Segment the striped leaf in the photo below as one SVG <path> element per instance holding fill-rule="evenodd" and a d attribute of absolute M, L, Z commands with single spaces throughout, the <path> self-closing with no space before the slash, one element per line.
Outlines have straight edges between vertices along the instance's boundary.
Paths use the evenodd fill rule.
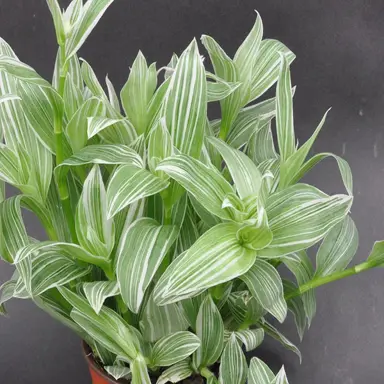
<path fill-rule="evenodd" d="M 289 65 L 287 57 L 281 54 L 281 63 L 279 79 L 277 84 L 276 99 L 276 122 L 277 136 L 280 155 L 283 163 L 295 152 L 295 138 L 293 118 L 292 89 Z"/>
<path fill-rule="evenodd" d="M 291 184 L 290 182 L 291 178 L 295 176 L 302 166 L 307 158 L 308 154 L 325 122 L 329 110 L 325 114 L 320 122 L 318 126 L 312 135 L 301 147 L 282 163 L 280 174 L 280 188 L 283 188 Z"/>
<path fill-rule="evenodd" d="M 56 148 L 54 130 L 54 120 L 63 114 L 63 104 L 62 99 L 58 96 L 52 97 L 53 94 L 51 89 L 38 86 L 37 85 L 23 82 L 18 82 L 18 94 L 22 100 L 23 112 L 33 130 L 42 144 L 53 153 L 56 153 Z M 65 140 L 64 143 L 65 156 L 69 156 L 70 150 L 68 144 Z"/>
<path fill-rule="evenodd" d="M 268 223 L 260 223 L 260 226 L 253 224 L 248 225 L 244 226 L 237 231 L 237 236 L 240 242 L 247 248 L 254 250 L 259 250 L 264 248 L 268 246 L 271 242 L 273 238 L 272 232 L 268 226 Z"/>
<path fill-rule="evenodd" d="M 263 34 L 263 25 L 262 20 L 259 14 L 257 14 L 257 18 L 255 23 L 252 29 L 246 38 L 240 46 L 237 51 L 234 57 L 234 63 L 238 70 L 240 80 L 245 83 L 247 88 L 250 86 L 251 78 L 253 75 L 254 65 L 258 55 Z M 248 98 L 244 101 L 248 101 Z"/>
<path fill-rule="evenodd" d="M 70 168 L 91 164 L 108 164 L 112 165 L 125 164 L 131 164 L 138 167 L 143 167 L 143 162 L 141 158 L 134 150 L 127 146 L 123 145 L 113 145 L 103 144 L 101 145 L 91 145 L 84 148 L 77 153 L 65 160 L 65 161 L 55 168 L 55 174 L 56 180 L 63 180 L 66 176 Z"/>
<path fill-rule="evenodd" d="M 271 384 L 289 384 L 286 375 L 284 367 L 282 367 L 280 371 L 278 373 L 275 379 L 271 381 Z"/>
<path fill-rule="evenodd" d="M 268 366 L 261 360 L 256 357 L 253 357 L 250 362 L 248 374 L 248 384 L 270 384 L 271 382 L 275 377 L 275 376 Z"/>
<path fill-rule="evenodd" d="M 246 284 L 252 295 L 260 304 L 278 320 L 282 323 L 285 319 L 287 314 L 287 305 L 284 298 L 284 293 L 282 281 L 280 276 L 276 269 L 272 265 L 265 261 L 257 259 L 251 268 L 245 274 L 240 277 Z"/>
<path fill-rule="evenodd" d="M 248 148 L 248 155 L 256 165 L 272 159 L 276 159 L 278 156 L 275 149 L 271 127 L 271 123 L 268 122 L 256 131 L 251 137 L 249 141 Z"/>
<path fill-rule="evenodd" d="M 82 192 L 77 207 L 75 219 L 77 237 L 81 246 L 93 254 L 108 258 L 113 250 L 115 238 L 114 228 L 114 224 L 113 220 L 107 218 L 107 207 L 106 192 L 101 172 L 98 165 L 94 165 L 87 177 L 84 183 Z"/>
<path fill-rule="evenodd" d="M 89 89 L 93 96 L 100 98 L 102 100 L 107 100 L 107 98 L 103 88 L 99 82 L 95 73 L 91 66 L 86 60 L 82 59 L 81 58 L 82 63 L 81 64 L 81 74 L 85 84 Z"/>
<path fill-rule="evenodd" d="M 295 276 L 298 286 L 306 283 L 313 278 L 315 272 L 311 261 L 305 251 L 301 251 L 284 256 L 281 259 L 282 261 L 293 274 Z M 301 295 L 301 298 L 303 302 L 304 308 L 307 318 L 309 327 L 316 312 L 316 305 L 315 290 L 313 289 L 308 291 Z"/>
<path fill-rule="evenodd" d="M 263 342 L 264 338 L 264 330 L 260 328 L 256 329 L 252 329 L 237 331 L 235 333 L 236 337 L 244 346 L 247 352 L 251 351 L 255 349 Z"/>
<path fill-rule="evenodd" d="M 207 294 L 206 290 L 200 294 L 191 298 L 188 298 L 181 301 L 180 304 L 187 319 L 189 323 L 189 325 L 194 331 L 196 334 L 196 322 L 200 307 L 203 301 Z"/>
<path fill-rule="evenodd" d="M 384 266 L 384 241 L 376 241 L 373 247 L 367 260 L 369 262 L 373 264 L 373 265 Z"/>
<path fill-rule="evenodd" d="M 70 120 L 80 108 L 84 104 L 84 99 L 81 90 L 77 87 L 72 79 L 72 76 L 68 73 L 65 80 L 64 91 L 63 98 L 66 117 Z"/>
<path fill-rule="evenodd" d="M 78 51 L 94 28 L 108 7 L 112 4 L 113 0 L 88 0 L 84 6 L 82 10 L 81 15 L 79 19 L 74 26 L 67 41 L 66 40 L 65 51 L 67 60 L 71 58 Z"/>
<path fill-rule="evenodd" d="M 140 50 L 131 68 L 130 74 L 127 82 L 122 89 L 121 94 L 121 101 L 127 117 L 136 129 L 139 135 L 147 132 L 149 120 L 149 116 L 147 112 L 150 101 L 156 89 L 157 83 L 156 65 L 154 64 L 148 67 L 147 62 L 141 51 Z"/>
<path fill-rule="evenodd" d="M 83 284 L 84 293 L 89 303 L 94 310 L 98 315 L 105 301 L 108 297 L 112 297 L 118 295 L 120 291 L 118 283 L 115 281 L 100 281 L 98 282 L 88 282 Z"/>
<path fill-rule="evenodd" d="M 104 130 L 116 124 L 124 121 L 124 119 L 112 119 L 100 116 L 95 116 L 91 117 L 88 117 L 87 122 L 88 120 L 88 127 L 87 131 L 88 139 L 90 139 Z M 128 124 L 130 124 L 129 121 Z M 132 129 L 134 129 L 133 126 Z"/>
<path fill-rule="evenodd" d="M 329 196 L 314 187 L 304 184 L 298 184 L 271 195 L 268 199 L 266 207 L 270 227 L 273 233 L 273 239 L 270 245 L 261 252 L 263 256 L 275 257 L 308 248 L 323 238 L 330 229 L 344 219 L 350 208 L 352 201 L 352 197 L 344 195 L 339 195 Z"/>
<path fill-rule="evenodd" d="M 295 296 L 287 299 L 288 310 L 293 314 L 298 334 L 301 342 L 302 341 L 307 324 L 306 310 L 305 309 L 303 299 L 299 296 Z M 284 287 L 284 293 L 286 297 L 288 297 L 297 290 L 297 285 L 288 280 L 284 279 L 283 281 Z"/>
<path fill-rule="evenodd" d="M 166 177 L 163 172 L 156 172 L 156 168 L 159 162 L 164 159 L 172 155 L 173 151 L 172 139 L 166 125 L 165 119 L 160 119 L 151 131 L 149 136 L 148 143 L 148 160 L 150 171 L 162 178 Z"/>
<path fill-rule="evenodd" d="M 87 145 L 88 137 L 88 117 L 102 117 L 106 112 L 105 106 L 101 100 L 93 97 L 85 101 L 85 102 L 81 107 L 74 115 L 67 125 L 66 129 L 66 133 L 69 139 L 72 148 L 75 153 L 79 151 Z"/>
<path fill-rule="evenodd" d="M 197 43 L 194 39 L 183 53 L 178 61 L 175 72 L 171 78 L 165 101 L 164 110 L 164 114 L 167 126 L 171 134 L 173 145 L 183 153 L 191 156 L 195 158 L 199 158 L 202 149 L 206 117 L 207 113 L 207 89 L 205 69 L 200 55 L 198 49 Z"/>
<path fill-rule="evenodd" d="M 21 100 L 22 99 L 18 96 L 13 94 L 5 94 L 0 96 L 0 104 L 3 103 L 5 103 L 9 101 L 17 100 Z"/>
<path fill-rule="evenodd" d="M 242 152 L 231 147 L 221 140 L 213 137 L 207 137 L 208 142 L 215 146 L 222 156 L 230 172 L 240 198 L 243 199 L 251 195 L 258 194 L 261 182 L 261 175 L 258 169 L 251 159 Z"/>
<path fill-rule="evenodd" d="M 314 156 L 305 163 L 303 165 L 293 178 L 291 181 L 291 184 L 297 183 L 302 178 L 316 165 L 321 161 L 326 158 L 331 157 L 335 159 L 339 168 L 343 183 L 345 188 L 350 196 L 354 195 L 353 194 L 353 182 L 352 173 L 349 164 L 342 158 L 331 153 L 319 153 Z"/>
<path fill-rule="evenodd" d="M 5 200 L 0 204 L 1 234 L 0 248 L 1 252 L 1 258 L 8 262 L 12 263 L 14 260 L 19 249 L 23 247 L 29 243 L 29 239 L 26 230 L 21 213 L 21 201 L 22 197 L 20 196 L 15 196 Z"/>
<path fill-rule="evenodd" d="M 115 89 L 107 74 L 106 79 L 105 79 L 108 91 L 108 95 L 109 101 L 113 108 L 118 112 L 120 112 L 120 102 Z"/>
<path fill-rule="evenodd" d="M 347 215 L 344 220 L 329 231 L 325 237 L 318 250 L 316 257 L 316 261 L 317 267 L 315 276 L 326 276 L 330 274 L 344 270 L 353 258 L 357 250 L 359 241 L 357 229 L 352 219 Z"/>
<path fill-rule="evenodd" d="M 128 367 L 115 365 L 113 366 L 104 366 L 104 368 L 108 373 L 110 375 L 116 380 L 118 380 L 124 378 L 129 378 L 131 373 L 131 371 Z"/>
<path fill-rule="evenodd" d="M 107 191 L 108 212 L 107 217 L 111 218 L 128 205 L 146 197 L 158 193 L 166 188 L 169 184 L 168 182 L 162 180 L 143 168 L 138 167 L 131 165 L 121 165 L 115 170 L 110 179 Z"/>
<path fill-rule="evenodd" d="M 141 356 L 138 356 L 138 357 L 134 359 L 130 365 L 131 369 L 132 377 L 132 384 L 151 384 L 151 380 L 149 376 L 147 367 L 145 359 Z"/>
<path fill-rule="evenodd" d="M 0 296 L 0 315 L 6 315 L 7 313 L 4 304 L 13 298 L 16 282 L 15 280 L 10 280 L 1 285 L 0 290 L 1 295 Z"/>
<path fill-rule="evenodd" d="M 241 86 L 241 82 L 227 82 L 214 75 L 210 75 L 210 77 L 217 81 L 214 82 L 210 81 L 207 82 L 207 101 L 212 102 L 219 101 L 224 99 L 234 92 Z"/>
<path fill-rule="evenodd" d="M 154 345 L 151 358 L 152 362 L 155 366 L 164 366 L 162 367 L 170 366 L 179 362 L 183 360 L 189 356 L 198 349 L 200 345 L 200 341 L 197 336 L 190 332 L 184 331 L 180 332 L 177 332 L 162 338 Z"/>
<path fill-rule="evenodd" d="M 213 214 L 223 219 L 231 219 L 231 215 L 227 210 L 222 208 L 222 204 L 227 194 L 232 193 L 234 188 L 226 181 L 217 169 L 212 166 L 208 166 L 193 158 L 185 155 L 176 155 L 163 160 L 157 167 L 157 171 L 163 171 L 171 177 L 191 194 L 198 202 L 202 204 L 204 208 Z"/>
<path fill-rule="evenodd" d="M 283 44 L 276 40 L 266 39 L 261 42 L 259 53 L 254 63 L 252 78 L 251 94 L 249 102 L 258 98 L 261 96 L 278 80 L 281 62 L 280 54 L 282 53 L 286 58 L 289 66 L 295 58 L 295 55 Z"/>
<path fill-rule="evenodd" d="M 116 267 L 117 279 L 120 285 L 121 295 L 128 308 L 134 313 L 138 313 L 146 291 L 156 272 L 170 248 L 176 239 L 178 234 L 178 227 L 167 225 L 161 225 L 153 219 L 143 218 L 134 222 L 122 235 L 117 254 L 117 265 Z"/>
<path fill-rule="evenodd" d="M 238 224 L 228 222 L 217 225 L 211 229 L 198 239 L 194 245 L 184 254 L 175 259 L 171 265 L 162 276 L 155 287 L 154 294 L 155 302 L 161 305 L 176 301 L 183 297 L 192 297 L 199 291 L 231 280 L 245 273 L 254 263 L 256 256 L 256 252 L 242 247 L 236 237 L 236 234 L 239 228 Z"/>
<path fill-rule="evenodd" d="M 207 294 L 200 307 L 196 321 L 196 336 L 200 339 L 201 343 L 200 347 L 196 351 L 194 357 L 194 362 L 197 367 L 206 367 L 215 363 L 221 355 L 224 344 L 224 324 L 220 313 L 211 296 Z"/>
<path fill-rule="evenodd" d="M 301 353 L 297 347 L 280 332 L 272 325 L 268 323 L 264 318 L 259 324 L 264 330 L 267 335 L 273 338 L 283 345 L 283 347 L 293 352 L 299 357 L 301 363 L 302 357 Z"/>
<path fill-rule="evenodd" d="M 180 331 L 185 331 L 188 327 L 188 323 L 181 308 L 176 304 L 172 304 L 161 306 L 156 305 L 153 299 L 153 295 L 151 295 L 148 300 L 144 309 L 141 315 L 140 328 L 142 332 L 144 339 L 151 342 L 155 342 L 162 338 Z"/>
<path fill-rule="evenodd" d="M 0 71 L 4 71 L 13 76 L 23 81 L 39 86 L 44 87 L 51 88 L 51 84 L 40 76 L 33 68 L 26 64 L 18 60 L 17 58 L 1 54 L 0 57 Z"/>
<path fill-rule="evenodd" d="M 74 260 L 66 255 L 58 253 L 57 251 L 46 248 L 29 256 L 28 259 L 23 259 L 19 262 L 15 262 L 17 268 L 28 292 L 32 297 L 37 296 L 52 288 L 56 288 L 65 285 L 70 282 L 78 279 L 90 273 L 91 271 L 91 267 L 82 267 Z"/>
<path fill-rule="evenodd" d="M 58 0 L 47 0 L 47 3 L 51 13 L 56 33 L 56 38 L 59 45 L 60 45 L 64 44 L 65 40 L 65 30 L 63 20 L 63 15 L 62 15 L 60 7 L 57 1 Z"/>
<path fill-rule="evenodd" d="M 193 371 L 190 366 L 190 361 L 185 360 L 179 362 L 165 370 L 163 372 L 159 377 L 156 384 L 165 384 L 169 382 L 173 383 L 177 383 L 193 375 Z"/>
<path fill-rule="evenodd" d="M 42 253 L 56 254 L 60 255 L 77 260 L 96 265 L 102 268 L 109 266 L 108 261 L 104 257 L 96 255 L 92 255 L 83 248 L 76 244 L 48 241 L 43 241 L 45 242 L 33 243 L 26 245 L 18 250 L 16 254 L 14 259 L 14 263 L 19 263 L 26 259 L 29 259 L 31 255 Z"/>
<path fill-rule="evenodd" d="M 21 167 L 20 161 L 18 155 L 12 150 L 5 145 L 0 143 L 0 179 L 10 184 L 15 186 L 20 185 L 27 183 L 22 172 Z"/>
<path fill-rule="evenodd" d="M 235 82 L 239 81 L 239 74 L 235 64 L 227 55 L 217 42 L 211 37 L 206 35 L 202 35 L 201 40 L 209 55 L 216 75 L 224 80 L 228 82 Z M 241 107 L 242 99 L 241 87 L 234 92 L 228 97 L 220 101 L 222 115 L 221 128 L 226 135 L 237 116 Z"/>
<path fill-rule="evenodd" d="M 220 383 L 225 384 L 245 384 L 247 378 L 248 368 L 245 356 L 238 342 L 234 333 L 233 332 L 225 347 L 223 353 L 221 357 L 220 372 Z"/>
<path fill-rule="evenodd" d="M 67 28 L 72 28 L 72 27 L 78 20 L 81 15 L 83 7 L 83 1 L 81 0 L 72 0 L 68 7 L 67 8 L 64 13 L 64 21 L 66 26 L 67 24 Z"/>
<path fill-rule="evenodd" d="M 276 116 L 276 99 L 272 98 L 251 106 L 245 108 L 240 111 L 230 130 L 226 140 L 229 145 L 238 149 L 249 143 L 251 135 L 256 132 L 265 124 L 271 121 Z"/>
<path fill-rule="evenodd" d="M 60 287 L 59 290 L 64 297 L 73 307 L 71 314 L 71 318 L 94 339 L 104 347 L 117 355 L 130 360 L 134 360 L 138 353 L 139 347 L 137 338 L 131 327 L 115 312 L 107 307 L 103 307 L 98 315 L 85 299 L 64 287 Z"/>

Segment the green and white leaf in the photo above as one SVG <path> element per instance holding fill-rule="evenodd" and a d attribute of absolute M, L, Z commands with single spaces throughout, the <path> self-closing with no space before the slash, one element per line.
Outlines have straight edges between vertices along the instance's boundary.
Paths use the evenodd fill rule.
<path fill-rule="evenodd" d="M 263 260 L 257 259 L 251 268 L 244 274 L 240 278 L 245 282 L 253 297 L 269 312 L 278 320 L 282 323 L 285 319 L 287 314 L 287 305 L 284 298 L 284 293 L 282 281 L 280 276 L 276 269 L 269 263 Z"/>
<path fill-rule="evenodd" d="M 260 328 L 256 328 L 258 329 L 252 329 L 236 331 L 235 333 L 236 337 L 244 346 L 247 352 L 251 351 L 255 349 L 263 342 L 264 338 L 264 330 Z"/>
<path fill-rule="evenodd" d="M 207 113 L 207 86 L 205 70 L 201 57 L 198 50 L 197 42 L 194 39 L 180 57 L 176 66 L 175 71 L 170 79 L 170 83 L 165 100 L 163 115 L 166 119 L 166 123 L 171 135 L 174 146 L 182 153 L 199 159 L 203 143 L 206 117 Z"/>
<path fill-rule="evenodd" d="M 107 219 L 107 205 L 106 192 L 101 172 L 98 165 L 94 165 L 87 177 L 84 183 L 82 192 L 77 207 L 75 219 L 77 237 L 80 245 L 91 253 L 95 255 L 103 256 L 107 259 L 110 255 L 114 247 L 115 239 L 114 223 L 112 219 Z"/>
<path fill-rule="evenodd" d="M 107 192 L 108 212 L 107 217 L 111 218 L 124 208 L 136 201 L 160 192 L 168 187 L 169 183 L 154 175 L 145 169 L 131 165 L 121 165 L 116 169 L 112 175 L 108 185 Z"/>
<path fill-rule="evenodd" d="M 317 267 L 315 276 L 320 277 L 326 276 L 332 273 L 341 271 L 345 269 L 353 258 L 357 250 L 359 241 L 357 228 L 350 216 L 346 216 L 345 219 L 330 230 L 325 237 L 318 250 L 316 257 L 316 261 Z"/>
<path fill-rule="evenodd" d="M 116 380 L 118 380 L 124 378 L 129 378 L 131 373 L 131 372 L 130 368 L 123 366 L 118 366 L 114 365 L 116 366 L 104 366 L 104 368 L 108 373 L 110 375 Z"/>
<path fill-rule="evenodd" d="M 173 383 L 177 383 L 193 375 L 193 371 L 191 368 L 189 360 L 185 360 L 179 362 L 165 370 L 159 377 L 156 384 L 165 384 L 169 382 Z"/>
<path fill-rule="evenodd" d="M 256 258 L 256 252 L 242 247 L 236 237 L 236 234 L 239 228 L 238 224 L 229 222 L 217 225 L 201 236 L 191 248 L 187 252 L 175 259 L 162 276 L 158 282 L 154 290 L 154 298 L 156 303 L 162 305 L 176 301 L 183 297 L 183 298 L 195 296 L 197 292 L 219 284 L 224 283 L 247 272 L 254 262 Z"/>
<path fill-rule="evenodd" d="M 196 321 L 196 336 L 201 340 L 201 344 L 195 353 L 194 358 L 194 362 L 197 367 L 206 367 L 215 363 L 219 358 L 222 352 L 224 344 L 224 324 L 220 313 L 211 296 L 207 294 L 200 307 Z"/>
<path fill-rule="evenodd" d="M 238 342 L 234 333 L 233 332 L 224 349 L 223 353 L 221 357 L 220 372 L 220 383 L 225 384 L 245 384 L 247 378 L 248 368 L 245 356 Z"/>
<path fill-rule="evenodd" d="M 158 341 L 156 343 L 153 348 L 151 359 L 153 364 L 156 366 L 170 366 L 179 362 L 183 360 L 189 356 L 198 349 L 200 345 L 200 341 L 197 336 L 190 332 L 183 331 L 181 332 L 177 332 L 170 335 L 164 337 Z"/>
<path fill-rule="evenodd" d="M 275 377 L 275 376 L 268 366 L 261 360 L 256 357 L 253 357 L 250 362 L 248 374 L 248 384 L 270 384 L 271 382 Z"/>
<path fill-rule="evenodd" d="M 178 234 L 178 228 L 170 225 L 161 225 L 153 219 L 143 218 L 134 222 L 122 235 L 116 256 L 117 260 L 116 272 L 118 281 L 120 285 L 121 295 L 128 308 L 134 313 L 138 313 L 146 291 L 156 272 L 170 248 L 176 239 Z"/>
<path fill-rule="evenodd" d="M 213 214 L 223 219 L 231 219 L 231 215 L 227 210 L 222 208 L 222 204 L 227 194 L 232 193 L 234 188 L 227 182 L 217 169 L 212 166 L 208 166 L 197 160 L 185 155 L 176 155 L 163 160 L 157 167 L 157 171 L 163 171 L 171 177 L 191 194 L 198 202 L 202 204 L 204 208 Z"/>
<path fill-rule="evenodd" d="M 115 281 L 100 281 L 98 282 L 87 282 L 83 284 L 83 290 L 86 297 L 89 303 L 94 310 L 98 315 L 106 299 L 117 295 L 120 293 L 119 284 Z"/>

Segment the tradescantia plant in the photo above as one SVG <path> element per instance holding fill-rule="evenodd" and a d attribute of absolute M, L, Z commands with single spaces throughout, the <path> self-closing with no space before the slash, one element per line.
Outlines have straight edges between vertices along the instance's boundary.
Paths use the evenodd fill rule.
<path fill-rule="evenodd" d="M 63 13 L 55 0 L 47 0 L 53 19 L 59 46 L 52 84 L 19 59 L 4 40 L 0 40 L 0 126 L 3 139 L 0 150 L 0 174 L 2 189 L 0 209 L 2 259 L 15 266 L 15 274 L 1 288 L 1 311 L 5 313 L 4 303 L 12 298 L 29 299 L 80 335 L 92 349 L 95 359 L 115 378 L 129 377 L 133 383 L 176 383 L 190 376 L 199 376 L 211 384 L 267 384 L 288 383 L 283 367 L 276 376 L 260 359 L 252 358 L 248 366 L 244 352 L 256 349 L 267 334 L 300 356 L 299 349 L 271 324 L 270 316 L 283 323 L 289 311 L 293 313 L 300 339 L 316 312 L 315 287 L 384 264 L 384 243 L 377 242 L 365 263 L 346 269 L 358 248 L 357 230 L 349 214 L 353 199 L 352 174 L 346 161 L 331 153 L 320 153 L 308 159 L 311 148 L 325 121 L 325 115 L 311 137 L 300 146 L 295 139 L 292 104 L 293 94 L 289 69 L 295 55 L 279 41 L 263 38 L 263 26 L 260 16 L 232 60 L 213 38 L 204 35 L 201 40 L 214 71 L 206 69 L 196 41 L 192 42 L 180 56 L 174 55 L 167 66 L 158 70 L 155 64 L 148 65 L 141 51 L 136 57 L 119 98 L 110 80 L 106 79 L 107 93 L 87 62 L 78 59 L 77 52 L 113 0 L 74 0 Z M 330 155 L 336 161 L 347 193 L 331 196 L 300 179 L 319 162 Z M 44 226 L 49 240 L 39 241 L 30 237 L 23 223 L 22 208 L 32 211 Z M 207 104 L 220 102 L 221 119 L 208 121 Z M 314 268 L 306 250 L 320 242 Z M 4 183 L 15 186 L 21 193 L 11 197 L 5 196 Z M 292 273 L 291 280 L 281 279 L 279 265 L 285 265 Z M 276 98 L 257 100 L 276 84 Z"/>

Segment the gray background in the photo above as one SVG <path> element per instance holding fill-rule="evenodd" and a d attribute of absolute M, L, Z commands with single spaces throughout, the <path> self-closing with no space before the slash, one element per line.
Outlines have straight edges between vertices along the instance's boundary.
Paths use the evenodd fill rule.
<path fill-rule="evenodd" d="M 355 261 L 364 260 L 374 240 L 384 238 L 383 207 L 384 142 L 383 133 L 384 111 L 384 2 L 380 0 L 252 0 L 116 0 L 91 36 L 81 53 L 91 64 L 101 79 L 107 72 L 116 86 L 121 87 L 128 74 L 128 69 L 138 50 L 142 49 L 149 60 L 158 62 L 159 66 L 166 64 L 173 51 L 180 52 L 194 36 L 198 37 L 203 33 L 213 35 L 231 55 L 254 23 L 254 8 L 263 16 L 266 37 L 281 39 L 298 55 L 292 69 L 293 83 L 298 86 L 295 98 L 295 124 L 300 143 L 307 139 L 327 108 L 334 106 L 315 146 L 316 151 L 331 151 L 345 156 L 354 171 L 355 199 L 352 214 L 360 233 L 360 247 Z M 300 346 L 304 357 L 301 367 L 296 356 L 272 342 L 266 343 L 258 353 L 276 368 L 285 363 L 291 383 L 382 384 L 384 353 L 384 271 L 376 270 L 318 289 L 318 314 Z M 14 301 L 8 306 L 11 318 L 0 320 L 0 382 L 5 384 L 82 384 L 89 383 L 86 367 L 82 359 L 79 340 L 71 332 L 52 320 L 28 301 Z M 50 79 L 56 50 L 54 34 L 45 0 L 0 0 L 0 35 L 8 41 L 22 60 L 30 64 L 43 75 Z M 330 159 L 310 174 L 309 180 L 329 192 L 343 192 L 335 164 Z M 33 217 L 27 217 L 27 226 L 32 236 L 42 238 L 42 233 Z M 5 281 L 11 270 L 3 262 L 0 267 L 0 282 Z M 296 341 L 294 326 L 289 321 L 283 328 Z"/>

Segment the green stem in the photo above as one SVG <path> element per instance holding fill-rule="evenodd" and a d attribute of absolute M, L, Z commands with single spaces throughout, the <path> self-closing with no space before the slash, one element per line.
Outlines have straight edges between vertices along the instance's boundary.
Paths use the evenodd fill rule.
<path fill-rule="evenodd" d="M 310 290 L 329 283 L 342 279 L 346 277 L 354 275 L 369 269 L 374 268 L 378 264 L 368 261 L 363 263 L 340 272 L 336 272 L 330 275 L 321 277 L 317 277 L 298 287 L 298 289 L 285 296 L 286 300 L 290 299 L 294 297 L 299 296 L 306 292 Z"/>
<path fill-rule="evenodd" d="M 203 367 L 200 371 L 201 376 L 202 376 L 207 379 L 208 379 L 213 376 L 215 375 L 206 367 Z"/>
<path fill-rule="evenodd" d="M 227 129 L 223 126 L 222 126 L 219 134 L 219 138 L 223 140 L 224 142 L 226 139 L 227 133 Z"/>
<path fill-rule="evenodd" d="M 171 225 L 172 223 L 172 209 L 167 209 L 165 206 L 164 215 L 163 224 L 166 225 Z"/>

